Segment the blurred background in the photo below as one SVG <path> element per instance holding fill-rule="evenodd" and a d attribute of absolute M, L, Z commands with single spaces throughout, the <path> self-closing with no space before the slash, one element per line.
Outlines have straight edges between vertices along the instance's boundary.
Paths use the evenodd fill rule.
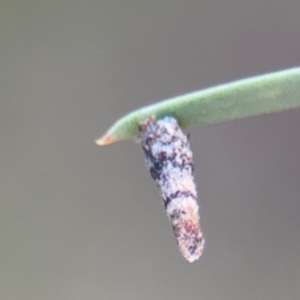
<path fill-rule="evenodd" d="M 200 261 L 190 264 L 181 257 L 158 192 L 145 166 L 143 154 L 139 146 L 130 140 L 100 148 L 93 143 L 117 118 L 134 109 L 167 98 L 238 79 L 297 66 L 300 62 L 300 0 L 268 0 L 256 1 L 242 0 L 130 1 L 100 0 L 72 1 L 2 0 L 0 6 L 0 134 L 0 299 L 64 299 L 252 299 L 299 299 L 300 293 L 300 110 L 286 112 L 190 129 L 201 212 L 201 224 L 206 240 L 206 248 Z"/>

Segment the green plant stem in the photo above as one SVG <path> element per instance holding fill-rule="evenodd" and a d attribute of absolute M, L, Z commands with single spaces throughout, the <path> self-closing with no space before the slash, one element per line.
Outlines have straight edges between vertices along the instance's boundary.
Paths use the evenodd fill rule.
<path fill-rule="evenodd" d="M 154 117 L 157 119 L 167 116 L 174 117 L 182 128 L 186 128 L 192 126 L 215 123 L 275 112 L 291 109 L 300 108 L 300 67 L 290 69 L 258 76 L 229 83 L 206 89 L 159 102 L 145 107 L 132 112 L 120 119 L 106 132 L 104 136 L 96 141 L 97 144 L 104 145 L 125 139 L 132 138 L 138 135 L 139 124 L 148 117 Z"/>

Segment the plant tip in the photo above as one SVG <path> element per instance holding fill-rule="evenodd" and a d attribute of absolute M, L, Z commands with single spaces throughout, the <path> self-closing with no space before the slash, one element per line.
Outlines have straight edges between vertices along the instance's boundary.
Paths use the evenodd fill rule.
<path fill-rule="evenodd" d="M 105 135 L 100 138 L 95 140 L 95 143 L 100 146 L 102 146 L 110 144 L 114 141 L 113 140 L 111 136 L 106 134 L 107 135 Z"/>

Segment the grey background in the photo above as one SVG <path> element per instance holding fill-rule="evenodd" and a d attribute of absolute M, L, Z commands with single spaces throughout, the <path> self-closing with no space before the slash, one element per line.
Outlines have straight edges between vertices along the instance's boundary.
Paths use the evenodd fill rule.
<path fill-rule="evenodd" d="M 0 133 L 0 169 L 0 299 L 274 299 L 300 299 L 300 167 L 299 146 L 300 110 L 190 129 L 201 209 L 201 222 L 207 243 L 201 260 L 191 265 L 181 257 L 155 185 L 146 169 L 142 152 L 134 142 L 128 141 L 101 148 L 93 143 L 115 120 L 131 110 L 166 98 L 237 79 L 296 66 L 300 64 L 300 0 L 273 0 L 251 1 L 247 0 L 161 1 L 68 1 L 64 0 L 34 1 L 2 0 L 0 6 Z"/>

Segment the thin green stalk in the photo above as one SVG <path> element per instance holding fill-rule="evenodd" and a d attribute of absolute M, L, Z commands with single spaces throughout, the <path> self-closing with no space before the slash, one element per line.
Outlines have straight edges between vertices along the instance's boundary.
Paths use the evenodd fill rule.
<path fill-rule="evenodd" d="M 258 76 L 229 83 L 206 89 L 159 102 L 134 111 L 121 118 L 106 132 L 104 136 L 95 142 L 100 145 L 106 145 L 120 140 L 137 137 L 139 129 L 139 124 L 148 117 L 154 117 L 157 119 L 167 116 L 174 117 L 182 128 L 186 128 L 192 126 L 215 123 L 286 110 L 300 108 L 300 67 L 290 69 Z"/>

